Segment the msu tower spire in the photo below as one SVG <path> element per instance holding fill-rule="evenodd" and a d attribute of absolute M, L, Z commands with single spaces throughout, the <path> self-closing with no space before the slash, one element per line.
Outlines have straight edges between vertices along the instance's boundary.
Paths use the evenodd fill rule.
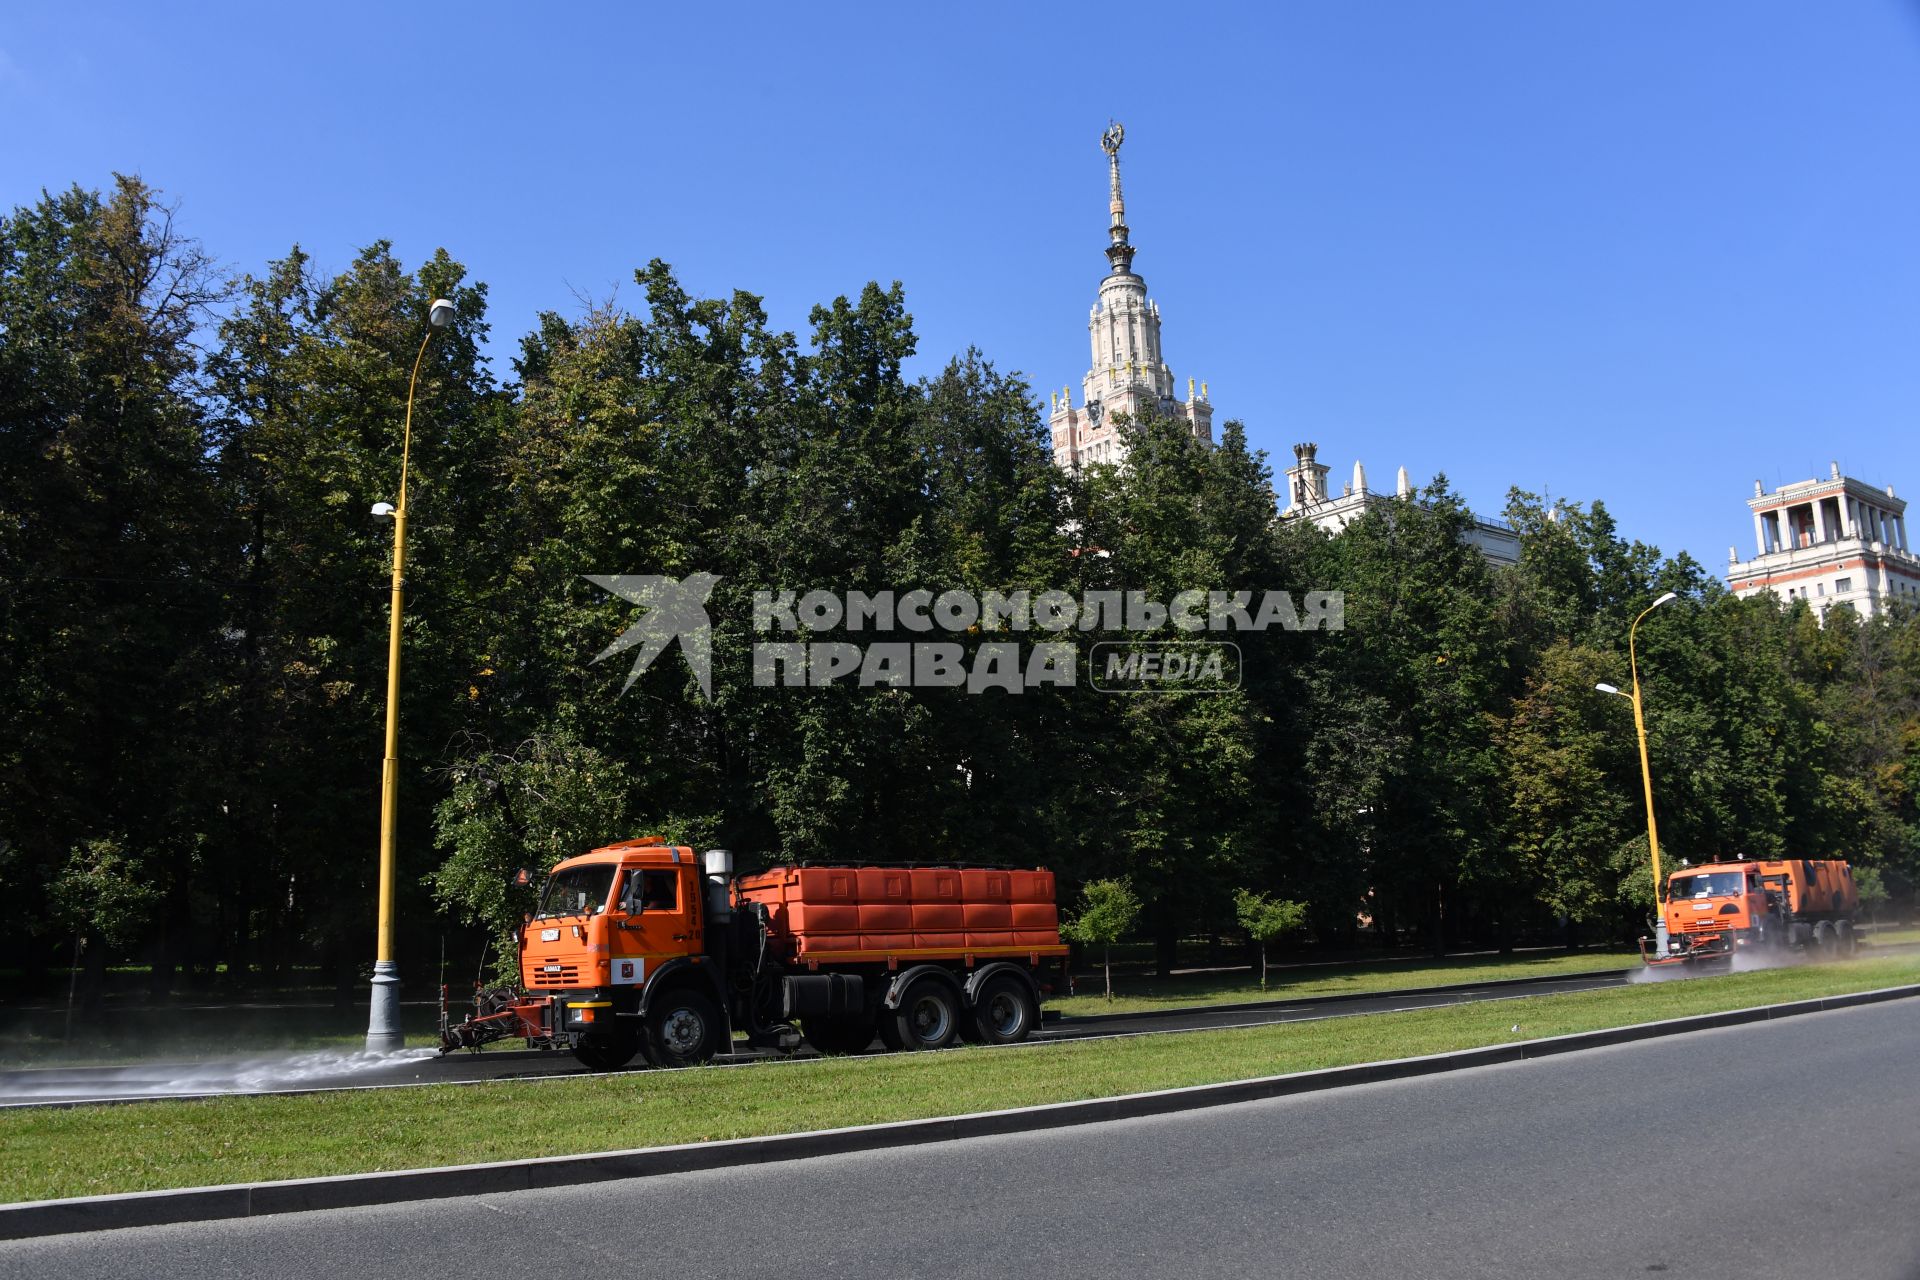
<path fill-rule="evenodd" d="M 1130 446 L 1131 426 L 1153 416 L 1184 421 L 1195 438 L 1210 446 L 1212 409 L 1203 383 L 1196 393 L 1193 379 L 1188 379 L 1184 401 L 1176 396 L 1176 380 L 1161 351 L 1161 311 L 1148 295 L 1144 280 L 1131 270 L 1136 250 L 1130 243 L 1118 157 L 1126 133 L 1120 123 L 1112 121 L 1099 138 L 1109 169 L 1108 274 L 1099 282 L 1097 299 L 1088 320 L 1092 363 L 1083 380 L 1081 404 L 1075 405 L 1070 386 L 1053 395 L 1049 424 L 1055 462 L 1073 472 L 1090 463 L 1124 463 Z"/>

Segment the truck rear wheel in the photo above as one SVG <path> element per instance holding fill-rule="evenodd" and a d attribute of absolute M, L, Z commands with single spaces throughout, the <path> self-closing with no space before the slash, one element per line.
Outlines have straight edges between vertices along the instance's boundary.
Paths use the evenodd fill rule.
<path fill-rule="evenodd" d="M 893 1016 L 894 1028 L 900 1047 L 909 1050 L 929 1050 L 945 1048 L 953 1043 L 959 1032 L 959 1007 L 955 994 L 944 982 L 922 977 L 908 989 Z"/>
<path fill-rule="evenodd" d="M 1038 1011 L 1028 986 L 1012 974 L 1004 972 L 988 980 L 982 988 L 971 1012 L 973 1028 L 979 1041 L 988 1044 L 1010 1044 L 1025 1040 L 1038 1022 Z"/>
<path fill-rule="evenodd" d="M 591 1071 L 606 1072 L 617 1070 L 627 1065 L 641 1048 L 637 1034 L 625 1034 L 580 1036 L 575 1039 L 572 1046 L 572 1053 L 580 1063 Z"/>
<path fill-rule="evenodd" d="M 1812 934 L 1812 948 L 1818 959 L 1832 959 L 1836 953 L 1834 926 L 1825 920 L 1814 923 Z"/>
<path fill-rule="evenodd" d="M 683 1067 L 697 1065 L 711 1059 L 717 1051 L 720 1034 L 719 1014 L 712 1001 L 697 990 L 680 986 L 659 994 L 651 1000 L 646 1022 L 649 1057 L 657 1067 Z"/>
<path fill-rule="evenodd" d="M 1858 944 L 1857 936 L 1851 921 L 1843 920 L 1835 924 L 1838 954 L 1844 957 L 1850 957 L 1856 955 Z"/>

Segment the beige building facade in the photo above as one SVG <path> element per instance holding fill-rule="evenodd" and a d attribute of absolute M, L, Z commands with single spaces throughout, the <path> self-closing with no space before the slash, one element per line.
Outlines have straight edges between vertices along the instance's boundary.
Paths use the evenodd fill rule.
<path fill-rule="evenodd" d="M 1395 498 L 1412 498 L 1414 491 L 1406 467 L 1398 468 L 1393 495 L 1370 488 L 1363 462 L 1355 460 L 1350 480 L 1337 496 L 1329 492 L 1328 478 L 1331 468 L 1317 459 L 1317 444 L 1308 442 L 1294 445 L 1295 464 L 1284 473 L 1281 517 L 1306 519 L 1336 534 L 1373 505 Z M 1463 537 L 1494 565 L 1518 565 L 1521 547 L 1518 533 L 1503 521 L 1476 516 Z"/>
<path fill-rule="evenodd" d="M 1136 423 L 1149 413 L 1185 421 L 1195 438 L 1212 445 L 1212 410 L 1205 385 L 1188 378 L 1185 399 L 1178 398 L 1175 377 L 1163 354 L 1160 310 L 1148 294 L 1144 280 L 1131 270 L 1135 249 L 1129 244 L 1119 162 L 1124 129 L 1113 123 L 1100 140 L 1109 162 L 1109 272 L 1102 280 L 1089 319 L 1091 362 L 1076 405 L 1070 385 L 1053 394 L 1049 422 L 1054 461 L 1074 473 L 1092 463 L 1124 463 L 1129 441 L 1115 420 L 1123 416 Z"/>
<path fill-rule="evenodd" d="M 1769 494 L 1758 480 L 1748 504 L 1753 514 L 1756 555 L 1743 562 L 1731 547 L 1726 580 L 1736 595 L 1746 597 L 1769 591 L 1786 600 L 1805 599 L 1822 618 L 1836 604 L 1847 603 L 1864 618 L 1883 612 L 1895 600 L 1920 604 L 1920 560 L 1911 551 L 1905 519 L 1905 500 L 1897 497 L 1892 485 L 1877 487 L 1844 475 L 1835 461 L 1828 477 L 1784 485 Z"/>

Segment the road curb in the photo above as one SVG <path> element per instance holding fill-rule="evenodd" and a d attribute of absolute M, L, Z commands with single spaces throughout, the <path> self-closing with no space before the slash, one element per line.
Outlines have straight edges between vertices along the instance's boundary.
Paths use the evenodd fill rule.
<path fill-rule="evenodd" d="M 1177 1013 L 1203 1014 L 1259 1011 L 1297 1006 L 1392 998 L 1413 998 L 1458 992 L 1550 983 L 1583 981 L 1630 973 L 1640 965 L 1619 968 L 1411 988 L 1392 988 L 1371 991 L 1327 994 L 1226 1004 L 1175 1006 L 1127 1012 L 1063 1016 L 1044 1025 L 1051 1027 L 1088 1024 Z"/>
<path fill-rule="evenodd" d="M 111 1195 L 0 1205 L 0 1240 L 490 1194 L 777 1162 L 967 1138 L 1039 1131 L 1296 1095 L 1355 1085 L 1435 1075 L 1583 1050 L 1920 996 L 1920 983 L 1464 1050 L 1229 1082 L 989 1112 L 757 1138 L 438 1168 Z"/>

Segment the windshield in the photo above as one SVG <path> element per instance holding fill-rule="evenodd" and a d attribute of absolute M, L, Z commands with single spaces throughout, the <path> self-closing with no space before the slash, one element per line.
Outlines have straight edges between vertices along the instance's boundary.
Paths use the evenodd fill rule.
<path fill-rule="evenodd" d="M 1696 873 L 1674 877 L 1671 883 L 1671 896 L 1675 898 L 1738 895 L 1743 892 L 1744 874 L 1737 872 Z"/>
<path fill-rule="evenodd" d="M 606 905 L 616 868 L 610 864 L 575 867 L 555 873 L 549 880 L 543 892 L 536 916 L 542 918 L 566 915 L 598 914 Z"/>

